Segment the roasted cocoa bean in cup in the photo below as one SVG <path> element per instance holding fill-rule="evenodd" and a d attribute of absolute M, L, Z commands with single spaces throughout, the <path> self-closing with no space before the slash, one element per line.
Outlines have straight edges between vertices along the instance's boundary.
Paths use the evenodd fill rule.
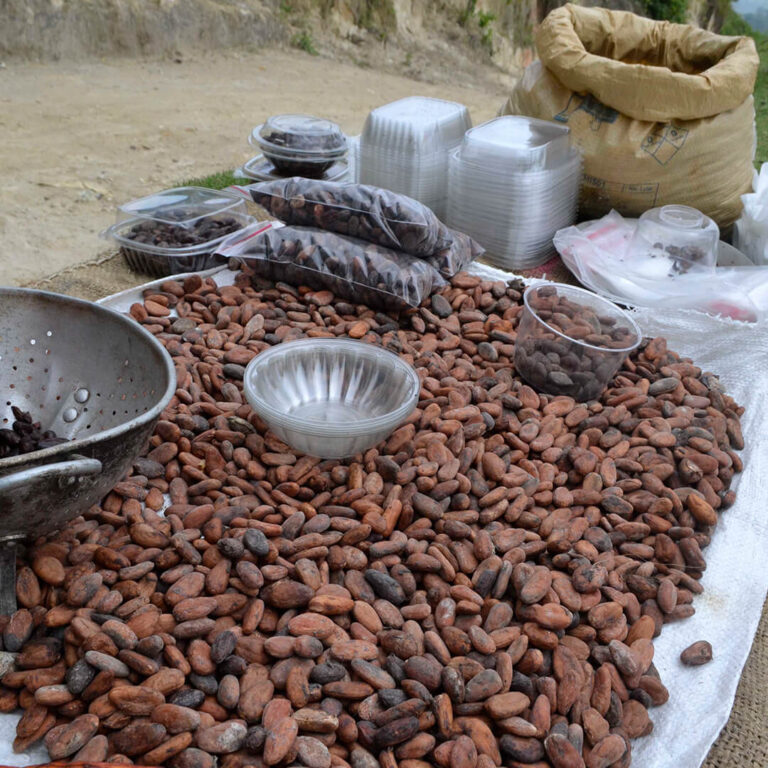
<path fill-rule="evenodd" d="M 519 324 L 514 359 L 516 369 L 523 378 L 540 393 L 573 397 L 578 403 L 598 399 L 627 357 L 641 342 L 640 330 L 628 314 L 607 300 L 583 289 L 559 284 L 531 285 L 524 294 L 525 307 Z"/>

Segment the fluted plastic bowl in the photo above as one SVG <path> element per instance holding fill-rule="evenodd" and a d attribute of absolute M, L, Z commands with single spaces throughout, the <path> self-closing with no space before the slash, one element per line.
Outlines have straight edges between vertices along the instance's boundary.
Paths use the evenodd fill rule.
<path fill-rule="evenodd" d="M 415 370 L 395 354 L 364 342 L 347 339 L 306 339 L 281 344 L 258 354 L 247 366 L 244 377 L 244 392 L 249 404 L 279 438 L 299 452 L 327 459 L 349 457 L 363 452 L 385 439 L 411 414 L 418 401 L 420 381 Z"/>

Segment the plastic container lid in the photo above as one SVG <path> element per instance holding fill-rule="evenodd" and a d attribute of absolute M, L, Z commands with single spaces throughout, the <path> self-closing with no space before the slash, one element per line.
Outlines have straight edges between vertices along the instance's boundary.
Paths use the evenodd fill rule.
<path fill-rule="evenodd" d="M 682 205 L 669 205 L 648 210 L 640 216 L 634 236 L 630 242 L 625 262 L 627 267 L 634 272 L 650 278 L 672 278 L 691 271 L 715 271 L 720 230 L 714 221 L 694 208 Z"/>
<path fill-rule="evenodd" d="M 347 151 L 347 140 L 345 135 L 337 124 L 329 120 L 312 116 L 299 114 L 286 114 L 271 117 L 263 124 L 253 129 L 248 143 L 261 148 L 265 155 L 289 158 L 301 158 L 309 161 L 313 158 L 320 159 L 337 158 Z"/>
<path fill-rule="evenodd" d="M 280 172 L 270 160 L 261 154 L 252 158 L 244 164 L 240 170 L 244 177 L 256 181 L 269 181 L 287 178 L 285 174 Z M 348 163 L 341 159 L 332 164 L 318 179 L 325 181 L 339 181 L 345 179 L 349 174 L 350 169 Z"/>
<path fill-rule="evenodd" d="M 418 149 L 426 156 L 438 154 L 458 144 L 471 123 L 467 107 L 459 103 L 425 97 L 412 96 L 373 109 L 367 117 L 361 138 L 361 150 L 364 154 L 367 147 L 374 146 L 391 153 L 408 152 Z"/>
<path fill-rule="evenodd" d="M 216 214 L 226 213 L 246 213 L 245 201 L 218 191 L 200 187 L 178 187 L 140 198 L 119 206 L 117 219 L 118 223 L 129 219 L 147 219 L 185 228 L 191 228 L 202 218 Z"/>
<path fill-rule="evenodd" d="M 513 168 L 521 170 L 549 168 L 564 160 L 570 148 L 570 129 L 566 126 L 551 122 L 523 116 L 508 115 L 493 119 L 466 132 L 461 149 L 462 159 L 469 162 L 491 163 L 498 171 L 500 162 L 507 169 Z"/>

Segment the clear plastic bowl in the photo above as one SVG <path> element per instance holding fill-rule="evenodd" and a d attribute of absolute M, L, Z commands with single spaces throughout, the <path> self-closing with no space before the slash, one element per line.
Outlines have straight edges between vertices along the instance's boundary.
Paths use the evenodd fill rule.
<path fill-rule="evenodd" d="M 608 385 L 628 355 L 639 346 L 642 336 L 638 326 L 628 314 L 612 303 L 586 290 L 561 284 L 531 285 L 524 293 L 524 309 L 517 332 L 514 361 L 515 367 L 522 378 L 538 391 L 546 394 L 570 396 L 580 403 L 597 399 Z"/>
<path fill-rule="evenodd" d="M 714 221 L 694 208 L 682 205 L 669 205 L 649 210 L 642 214 L 628 248 L 625 265 L 632 273 L 645 278 L 665 280 L 690 272 L 714 272 L 717 260 L 719 229 Z"/>
<path fill-rule="evenodd" d="M 307 115 L 295 114 L 272 116 L 263 124 L 254 128 L 249 138 L 249 143 L 260 148 L 266 158 L 272 162 L 279 173 L 289 176 L 297 175 L 314 178 L 324 173 L 347 152 L 347 138 L 336 123 L 325 119 Z"/>
<path fill-rule="evenodd" d="M 415 370 L 393 353 L 364 342 L 347 339 L 306 339 L 281 344 L 258 354 L 247 366 L 244 377 L 244 392 L 249 404 L 279 438 L 299 452 L 323 458 L 343 458 L 361 453 L 385 439 L 410 415 L 419 400 L 420 381 Z"/>
<path fill-rule="evenodd" d="M 213 254 L 219 244 L 228 236 L 250 224 L 254 219 L 247 214 L 246 200 L 205 188 L 181 187 L 163 191 L 119 206 L 116 223 L 103 234 L 117 244 L 128 265 L 132 270 L 158 277 L 207 269 L 220 262 Z"/>
<path fill-rule="evenodd" d="M 566 159 L 570 150 L 570 129 L 564 125 L 528 117 L 508 115 L 496 118 L 467 131 L 464 137 L 460 151 L 463 161 L 493 165 L 498 172 L 500 163 L 507 170 L 541 170 L 558 165 Z"/>

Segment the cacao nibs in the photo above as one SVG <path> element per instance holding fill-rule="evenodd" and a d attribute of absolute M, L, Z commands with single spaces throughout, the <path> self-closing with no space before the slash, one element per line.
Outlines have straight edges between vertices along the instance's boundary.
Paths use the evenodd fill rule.
<path fill-rule="evenodd" d="M 179 390 L 159 422 L 147 453 L 101 503 L 57 534 L 32 544 L 17 571 L 18 612 L 0 622 L 4 647 L 19 653 L 16 668 L 2 676 L 0 711 L 24 708 L 13 747 L 20 751 L 42 738 L 52 758 L 197 768 L 292 765 L 363 768 L 628 767 L 632 740 L 653 730 L 648 710 L 669 698 L 653 663 L 653 640 L 665 624 L 691 615 L 718 513 L 733 502 L 730 480 L 741 469 L 739 409 L 714 377 L 668 350 L 663 338 L 647 341 L 629 358 L 599 400 L 580 404 L 567 397 L 541 397 L 517 379 L 511 367 L 522 287 L 461 274 L 428 304 L 400 318 L 334 299 L 332 294 L 238 279 L 222 289 L 199 277 L 165 283 L 131 308 L 131 315 L 159 338 L 175 360 Z M 326 461 L 296 454 L 268 433 L 242 400 L 243 367 L 263 348 L 298 337 L 347 335 L 400 352 L 423 376 L 420 407 L 387 441 L 350 461 Z M 166 492 L 172 504 L 161 514 Z"/>
<path fill-rule="evenodd" d="M 60 438 L 51 430 L 42 430 L 40 422 L 34 422 L 30 413 L 23 411 L 16 406 L 11 406 L 14 419 L 10 429 L 4 428 L 0 429 L 0 459 L 10 457 L 17 456 L 44 449 L 67 442 L 67 438 Z"/>

